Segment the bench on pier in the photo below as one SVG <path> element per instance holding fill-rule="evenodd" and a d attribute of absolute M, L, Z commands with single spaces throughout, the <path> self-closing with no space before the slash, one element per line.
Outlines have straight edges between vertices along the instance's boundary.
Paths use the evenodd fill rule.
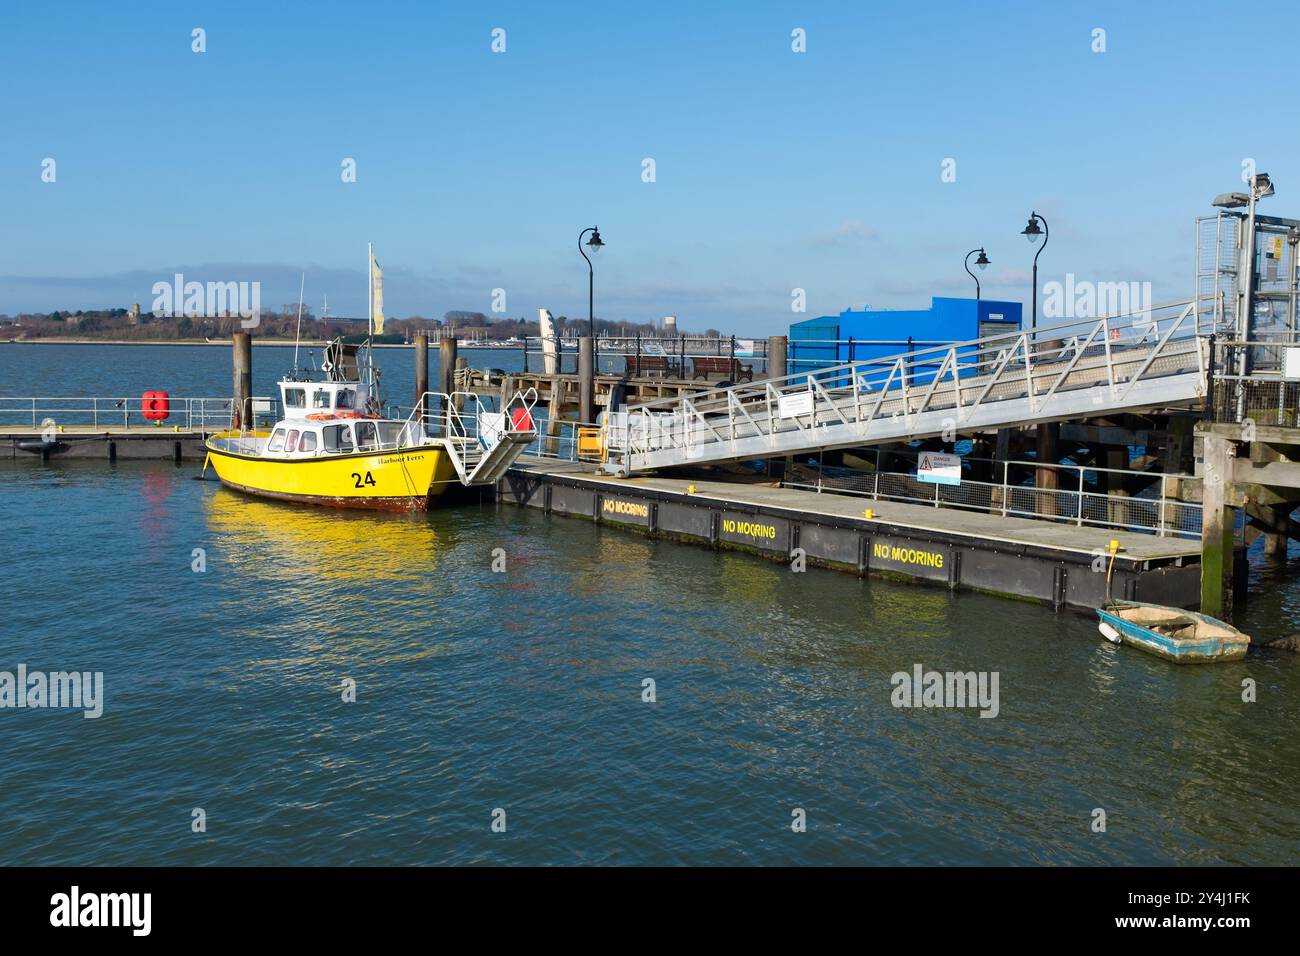
<path fill-rule="evenodd" d="M 735 357 L 723 356 L 700 356 L 692 359 L 693 367 L 693 378 L 703 378 L 707 380 L 709 376 L 715 374 L 734 381 L 753 381 L 753 370 L 751 365 L 742 365 Z"/>
<path fill-rule="evenodd" d="M 665 355 L 641 355 L 625 355 L 627 373 L 634 376 L 645 375 L 654 375 L 665 376 L 670 372 L 669 357 Z"/>

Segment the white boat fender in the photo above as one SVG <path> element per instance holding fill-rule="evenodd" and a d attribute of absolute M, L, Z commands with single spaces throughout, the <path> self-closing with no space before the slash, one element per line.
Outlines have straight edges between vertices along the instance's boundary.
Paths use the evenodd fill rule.
<path fill-rule="evenodd" d="M 1099 631 L 1107 640 L 1113 643 L 1121 643 L 1121 638 L 1119 634 L 1112 625 L 1105 621 L 1099 622 Z"/>

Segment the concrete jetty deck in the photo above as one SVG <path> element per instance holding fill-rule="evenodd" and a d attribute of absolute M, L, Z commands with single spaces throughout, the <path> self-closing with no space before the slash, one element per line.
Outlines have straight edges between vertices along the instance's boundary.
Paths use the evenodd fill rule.
<path fill-rule="evenodd" d="M 0 454 L 12 458 L 35 457 L 47 460 L 54 457 L 65 458 L 111 460 L 126 459 L 201 460 L 205 454 L 204 443 L 207 434 L 221 429 L 215 427 L 204 430 L 174 426 L 123 425 L 61 425 L 47 437 L 54 444 L 42 450 L 29 450 L 21 446 L 46 443 L 47 434 L 44 429 L 27 426 L 0 426 Z"/>
<path fill-rule="evenodd" d="M 1120 540 L 1122 549 L 1114 562 L 1111 594 L 1115 597 L 1195 608 L 1199 599 L 1200 541 L 955 509 L 778 487 L 774 485 L 662 476 L 621 479 L 596 475 L 591 465 L 524 457 L 499 484 L 499 500 L 717 548 L 742 550 L 785 562 L 796 549 L 803 549 L 808 563 L 864 575 L 895 577 L 961 590 L 974 590 L 1090 611 L 1105 599 L 1109 541 Z"/>

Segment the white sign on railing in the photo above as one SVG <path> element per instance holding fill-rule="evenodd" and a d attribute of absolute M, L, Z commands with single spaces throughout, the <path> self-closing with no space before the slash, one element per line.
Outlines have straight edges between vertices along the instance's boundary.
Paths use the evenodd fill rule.
<path fill-rule="evenodd" d="M 1300 348 L 1286 348 L 1284 352 L 1284 366 L 1283 377 L 1287 379 L 1300 379 Z"/>
<path fill-rule="evenodd" d="M 778 415 L 782 418 L 793 418 L 812 414 L 814 406 L 814 393 L 810 391 L 806 391 L 793 394 L 780 395 L 778 401 Z"/>
<path fill-rule="evenodd" d="M 919 481 L 929 483 L 949 485 L 961 485 L 961 458 L 957 455 L 923 452 L 918 459 L 916 476 Z"/>

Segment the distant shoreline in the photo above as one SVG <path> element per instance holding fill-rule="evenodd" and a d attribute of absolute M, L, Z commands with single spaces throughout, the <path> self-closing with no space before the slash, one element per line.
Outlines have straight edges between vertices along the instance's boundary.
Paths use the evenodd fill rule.
<path fill-rule="evenodd" d="M 42 338 L 4 339 L 0 344 L 41 345 L 86 345 L 143 346 L 229 347 L 233 343 L 229 340 L 210 341 L 191 339 L 153 340 L 127 340 L 63 337 Z M 292 347 L 296 344 L 293 340 L 252 336 L 252 346 Z M 375 343 L 373 347 L 377 349 L 414 349 L 414 343 Z M 325 340 L 311 340 L 296 343 L 300 348 L 323 348 L 331 344 Z M 503 347 L 464 346 L 463 350 L 486 349 L 497 351 L 522 348 L 513 346 Z M 437 349 L 436 340 L 430 340 L 431 349 Z"/>

